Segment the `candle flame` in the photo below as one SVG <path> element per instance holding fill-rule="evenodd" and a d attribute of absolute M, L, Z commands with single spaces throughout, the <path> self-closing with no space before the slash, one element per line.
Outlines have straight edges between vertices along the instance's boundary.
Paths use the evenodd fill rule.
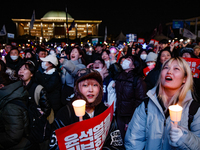
<path fill-rule="evenodd" d="M 182 111 L 182 107 L 180 105 L 176 104 L 177 105 L 173 105 L 169 106 L 169 109 L 175 111 Z"/>

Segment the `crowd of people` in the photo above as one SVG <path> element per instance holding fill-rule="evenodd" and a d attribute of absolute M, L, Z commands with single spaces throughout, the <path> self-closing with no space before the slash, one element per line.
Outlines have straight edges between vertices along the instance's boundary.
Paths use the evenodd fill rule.
<path fill-rule="evenodd" d="M 49 47 L 42 45 L 35 47 L 28 47 L 24 49 L 7 44 L 0 54 L 0 149 L 41 149 L 59 149 L 56 137 L 55 130 L 79 121 L 72 107 L 72 102 L 77 99 L 82 99 L 86 101 L 86 112 L 83 118 L 84 120 L 95 117 L 103 112 L 114 102 L 114 115 L 113 119 L 117 124 L 117 128 L 120 132 L 124 144 L 117 147 L 112 145 L 109 140 L 104 143 L 103 149 L 125 149 L 129 150 L 138 149 L 200 149 L 200 128 L 199 123 L 200 111 L 195 112 L 192 122 L 188 124 L 188 116 L 190 109 L 190 105 L 195 101 L 195 105 L 199 107 L 200 97 L 200 78 L 193 78 L 190 67 L 184 58 L 200 58 L 200 45 L 197 43 L 187 43 L 181 42 L 177 45 L 163 38 L 158 45 L 150 44 L 144 49 L 141 44 L 131 42 L 123 47 L 117 47 L 99 43 L 94 46 L 86 44 L 82 47 L 78 44 L 74 46 L 64 46 L 61 50 L 55 47 Z M 170 119 L 168 106 L 177 104 L 183 107 L 182 118 L 177 128 Z M 37 119 L 30 116 L 31 113 L 39 117 Z M 143 71 L 148 68 L 148 72 Z M 110 134 L 109 133 L 107 139 L 109 139 Z"/>

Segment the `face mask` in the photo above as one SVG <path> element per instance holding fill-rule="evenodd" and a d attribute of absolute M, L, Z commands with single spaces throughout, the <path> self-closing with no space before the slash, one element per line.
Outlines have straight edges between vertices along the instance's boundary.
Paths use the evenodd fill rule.
<path fill-rule="evenodd" d="M 11 56 L 9 57 L 13 60 L 17 60 L 19 56 Z"/>
<path fill-rule="evenodd" d="M 53 51 L 50 51 L 51 56 L 52 55 L 57 54 Z"/>
<path fill-rule="evenodd" d="M 89 51 L 85 53 L 88 55 L 92 55 L 92 52 Z"/>
<path fill-rule="evenodd" d="M 41 65 L 41 66 L 45 71 L 48 67 L 47 65 L 46 67 L 46 62 L 42 62 Z"/>
<path fill-rule="evenodd" d="M 99 72 L 103 69 L 99 68 L 97 69 L 93 69 Z"/>
<path fill-rule="evenodd" d="M 147 66 L 150 66 L 156 64 L 154 63 L 147 63 Z"/>
<path fill-rule="evenodd" d="M 128 60 L 126 58 L 121 65 L 124 71 L 125 70 L 130 68 L 129 64 L 132 63 Z"/>
<path fill-rule="evenodd" d="M 141 54 L 140 57 L 142 60 L 145 60 L 147 56 L 147 54 Z"/>

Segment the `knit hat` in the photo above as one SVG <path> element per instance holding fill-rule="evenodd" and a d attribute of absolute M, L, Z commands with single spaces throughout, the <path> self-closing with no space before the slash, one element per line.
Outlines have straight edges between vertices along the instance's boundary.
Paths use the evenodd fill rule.
<path fill-rule="evenodd" d="M 101 76 L 99 72 L 90 68 L 84 68 L 79 70 L 78 70 L 77 74 L 75 76 L 75 82 L 74 82 L 75 84 L 74 88 L 75 94 L 75 98 L 78 99 L 78 98 L 80 99 L 84 99 L 86 101 L 86 105 L 89 107 L 94 107 L 98 105 L 101 101 L 103 96 L 103 81 Z M 80 92 L 78 84 L 82 81 L 83 81 L 87 79 L 95 79 L 100 85 L 100 89 L 99 94 L 95 101 L 92 103 L 90 103 L 88 102 L 86 97 Z"/>
<path fill-rule="evenodd" d="M 193 51 L 194 52 L 192 48 L 188 47 L 183 47 L 180 51 L 180 57 L 181 55 L 181 58 L 184 53 L 188 53 L 192 56 L 194 55 Z"/>
<path fill-rule="evenodd" d="M 197 45 L 193 47 L 193 50 L 198 49 L 200 49 L 200 46 L 198 45 Z"/>
<path fill-rule="evenodd" d="M 50 55 L 52 54 L 49 55 L 44 58 L 39 58 L 43 61 L 46 62 L 50 62 L 55 66 L 59 65 L 58 64 L 58 60 L 56 56 L 54 55 Z"/>
<path fill-rule="evenodd" d="M 155 52 L 150 52 L 147 56 L 145 63 L 146 62 L 152 61 L 156 62 L 157 60 L 157 54 L 153 53 Z"/>
<path fill-rule="evenodd" d="M 153 44 L 149 44 L 146 48 L 146 50 L 153 49 L 154 49 L 154 45 Z"/>

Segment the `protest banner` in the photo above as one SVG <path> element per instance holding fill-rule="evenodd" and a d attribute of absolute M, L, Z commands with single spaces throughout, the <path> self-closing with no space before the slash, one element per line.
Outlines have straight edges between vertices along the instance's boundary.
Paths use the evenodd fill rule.
<path fill-rule="evenodd" d="M 137 42 L 137 34 L 126 34 L 126 42 Z"/>
<path fill-rule="evenodd" d="M 188 63 L 191 69 L 193 78 L 199 78 L 200 68 L 200 59 L 196 58 L 184 58 Z"/>
<path fill-rule="evenodd" d="M 58 142 L 59 148 L 61 150 L 87 150 L 85 149 L 92 150 L 101 150 L 102 148 L 107 135 L 112 121 L 114 109 L 114 102 L 109 108 L 99 115 L 93 118 L 81 121 L 62 128 L 58 129 L 55 131 Z"/>
<path fill-rule="evenodd" d="M 154 44 L 152 45 L 157 46 L 159 43 L 160 42 L 154 39 L 151 39 L 149 43 L 150 44 Z"/>
<path fill-rule="evenodd" d="M 98 38 L 93 38 L 92 41 L 93 46 L 96 46 L 98 44 L 99 40 Z"/>
<path fill-rule="evenodd" d="M 16 34 L 8 33 L 7 32 L 7 37 L 10 38 L 14 39 L 15 35 Z"/>
<path fill-rule="evenodd" d="M 138 43 L 143 44 L 144 44 L 145 40 L 144 38 L 138 38 Z"/>
<path fill-rule="evenodd" d="M 17 46 L 17 43 L 15 42 L 11 42 L 12 47 L 13 46 Z"/>

